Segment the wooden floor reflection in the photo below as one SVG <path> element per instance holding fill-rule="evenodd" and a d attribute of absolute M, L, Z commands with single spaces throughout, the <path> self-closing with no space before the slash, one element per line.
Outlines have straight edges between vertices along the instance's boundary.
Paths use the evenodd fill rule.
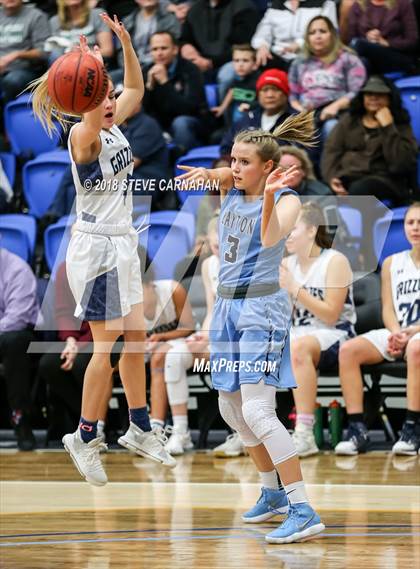
<path fill-rule="evenodd" d="M 280 546 L 267 544 L 263 536 L 281 521 L 256 525 L 246 525 L 241 522 L 241 513 L 254 502 L 259 493 L 258 478 L 248 458 L 222 460 L 205 453 L 192 453 L 180 459 L 177 467 L 172 471 L 123 452 L 110 452 L 103 459 L 111 483 L 102 488 L 94 488 L 81 481 L 65 452 L 38 452 L 32 453 L 0 452 L 1 507 L 0 528 L 0 569 L 112 569 L 121 568 L 134 569 L 189 568 L 234 569 L 273 567 L 293 569 L 351 568 L 388 569 L 420 567 L 420 522 L 419 457 L 397 459 L 386 453 L 374 453 L 360 457 L 340 458 L 325 454 L 302 461 L 311 500 L 321 514 L 327 528 L 323 537 L 305 543 Z"/>

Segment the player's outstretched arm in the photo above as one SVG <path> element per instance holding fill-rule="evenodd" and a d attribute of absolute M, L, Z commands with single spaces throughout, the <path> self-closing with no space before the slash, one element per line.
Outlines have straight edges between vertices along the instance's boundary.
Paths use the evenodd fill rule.
<path fill-rule="evenodd" d="M 298 197 L 294 195 L 286 195 L 282 197 L 275 204 L 275 193 L 280 190 L 289 187 L 294 184 L 298 174 L 298 168 L 294 166 L 286 170 L 280 167 L 273 171 L 268 177 L 265 183 L 262 213 L 261 236 L 261 240 L 264 247 L 269 247 L 273 246 L 289 234 L 296 222 L 301 207 L 301 203 Z"/>
<path fill-rule="evenodd" d="M 123 23 L 119 21 L 116 16 L 112 19 L 105 13 L 101 13 L 101 18 L 110 28 L 118 38 L 121 43 L 123 49 L 124 63 L 124 89 L 117 101 L 116 110 L 116 125 L 120 124 L 129 116 L 130 116 L 136 107 L 142 100 L 144 93 L 144 82 L 140 64 L 136 53 L 132 45 L 131 38 Z"/>
<path fill-rule="evenodd" d="M 188 190 L 188 183 L 189 181 L 191 186 L 196 188 L 199 183 L 205 184 L 207 181 L 213 182 L 217 182 L 220 191 L 221 201 L 233 186 L 233 177 L 231 169 L 228 167 L 209 169 L 201 167 L 196 168 L 184 165 L 178 165 L 178 168 L 186 172 L 176 177 L 186 181 L 184 190 Z"/>

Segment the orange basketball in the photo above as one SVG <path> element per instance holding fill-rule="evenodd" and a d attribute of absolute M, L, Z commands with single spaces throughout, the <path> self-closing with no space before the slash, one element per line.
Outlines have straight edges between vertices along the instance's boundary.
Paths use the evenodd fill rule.
<path fill-rule="evenodd" d="M 49 70 L 48 77 L 48 90 L 49 94 L 55 103 L 62 109 L 68 112 L 81 114 L 92 110 L 99 106 L 106 97 L 108 86 L 108 78 L 104 66 L 93 55 L 79 51 L 72 51 L 62 56 L 56 60 Z"/>

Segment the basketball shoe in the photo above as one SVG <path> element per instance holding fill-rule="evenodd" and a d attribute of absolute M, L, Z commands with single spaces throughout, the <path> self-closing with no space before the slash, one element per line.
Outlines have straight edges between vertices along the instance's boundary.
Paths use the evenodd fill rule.
<path fill-rule="evenodd" d="M 189 430 L 184 430 L 178 427 L 168 426 L 165 431 L 170 434 L 169 439 L 165 446 L 166 451 L 172 455 L 175 456 L 184 454 L 184 451 L 192 450 L 194 446 L 191 439 L 191 434 Z"/>
<path fill-rule="evenodd" d="M 143 431 L 138 427 L 134 423 L 130 422 L 129 428 L 125 434 L 118 439 L 118 443 L 122 446 L 135 453 L 146 458 L 153 460 L 171 468 L 176 467 L 176 460 L 166 451 L 165 446 L 167 439 L 162 428 L 156 427 L 151 431 Z"/>
<path fill-rule="evenodd" d="M 278 490 L 262 487 L 260 496 L 256 504 L 242 516 L 242 520 L 246 523 L 260 523 L 268 520 L 278 515 L 287 513 L 289 506 L 287 495 L 283 488 Z"/>
<path fill-rule="evenodd" d="M 226 438 L 225 442 L 215 447 L 212 451 L 213 455 L 220 458 L 239 457 L 237 456 L 245 455 L 245 449 L 243 444 L 238 434 L 239 433 L 233 433 Z"/>
<path fill-rule="evenodd" d="M 100 458 L 99 454 L 104 444 L 102 440 L 98 437 L 86 444 L 81 438 L 79 429 L 74 433 L 66 434 L 62 439 L 65 449 L 70 455 L 76 467 L 81 475 L 86 481 L 95 486 L 102 486 L 106 484 L 108 480 Z"/>
<path fill-rule="evenodd" d="M 304 503 L 290 504 L 288 515 L 282 524 L 275 530 L 266 535 L 265 540 L 270 543 L 290 543 L 300 541 L 304 539 L 318 534 L 325 530 L 325 525 L 321 522 L 320 518 L 308 503 Z"/>
<path fill-rule="evenodd" d="M 300 457 L 305 457 L 313 455 L 318 453 L 319 449 L 316 444 L 312 425 L 311 427 L 310 427 L 302 423 L 297 423 L 294 431 L 292 435 L 292 439 L 296 447 L 297 452 Z"/>

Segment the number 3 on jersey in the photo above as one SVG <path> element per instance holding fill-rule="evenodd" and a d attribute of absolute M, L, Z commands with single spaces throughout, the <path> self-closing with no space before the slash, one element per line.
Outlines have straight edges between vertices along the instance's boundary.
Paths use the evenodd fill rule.
<path fill-rule="evenodd" d="M 231 263 L 235 263 L 237 259 L 238 255 L 238 251 L 240 240 L 240 239 L 231 235 L 228 235 L 227 241 L 230 245 L 230 247 L 229 251 L 225 253 L 224 258 L 225 261 Z"/>

